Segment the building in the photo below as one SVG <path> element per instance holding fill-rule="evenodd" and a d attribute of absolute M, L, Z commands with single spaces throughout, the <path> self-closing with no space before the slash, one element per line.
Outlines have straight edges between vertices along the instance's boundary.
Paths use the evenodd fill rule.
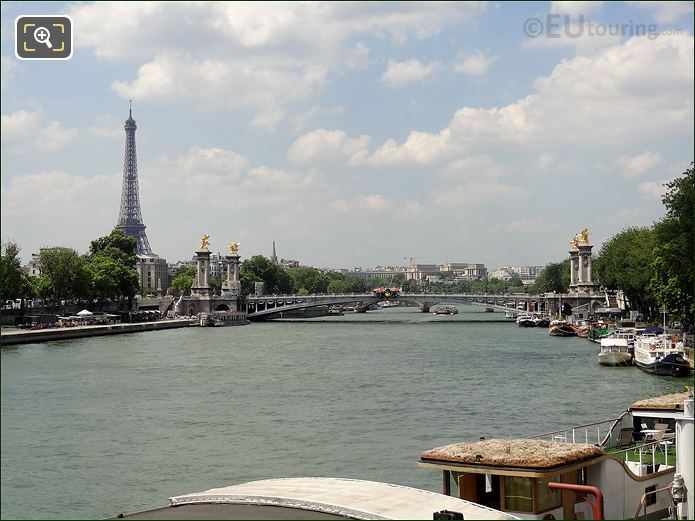
<path fill-rule="evenodd" d="M 454 272 L 454 280 L 472 280 L 486 278 L 487 276 L 487 269 L 484 264 L 476 263 L 447 263 L 439 266 L 439 270 L 442 272 Z"/>
<path fill-rule="evenodd" d="M 160 293 L 165 294 L 169 287 L 169 282 L 168 265 L 165 259 L 156 255 L 137 255 L 136 269 L 138 273 L 142 295 Z"/>
<path fill-rule="evenodd" d="M 512 268 L 518 275 L 521 279 L 524 284 L 529 284 L 535 281 L 544 267 L 542 266 L 520 266 L 518 267 Z"/>
<path fill-rule="evenodd" d="M 403 270 L 389 269 L 382 269 L 376 268 L 372 269 L 368 268 L 363 270 L 362 268 L 355 268 L 352 270 L 340 270 L 344 275 L 364 281 L 370 281 L 378 278 L 390 280 L 398 274 L 403 273 Z"/>
<path fill-rule="evenodd" d="M 518 276 L 514 269 L 510 267 L 500 267 L 490 272 L 488 275 L 489 278 L 507 281 L 514 277 Z"/>
<path fill-rule="evenodd" d="M 514 277 L 520 278 L 525 285 L 533 283 L 540 273 L 544 266 L 519 266 L 515 267 L 501 267 L 489 273 L 489 277 L 504 280 L 509 280 Z"/>
<path fill-rule="evenodd" d="M 222 278 L 222 274 L 226 275 L 228 262 L 224 255 L 219 252 L 216 254 L 212 254 L 210 257 L 210 276 L 217 278 Z"/>
<path fill-rule="evenodd" d="M 439 274 L 440 270 L 438 265 L 432 264 L 415 264 L 405 269 L 405 280 L 413 280 L 419 282 L 425 281 L 429 275 L 435 275 Z"/>
<path fill-rule="evenodd" d="M 26 266 L 23 267 L 23 271 L 30 276 L 36 276 L 36 277 L 40 276 L 40 269 L 39 254 L 33 254 L 31 259 Z"/>
<path fill-rule="evenodd" d="M 280 265 L 284 268 L 286 269 L 291 268 L 296 268 L 300 267 L 300 265 L 299 261 L 291 259 L 286 259 L 282 258 L 281 260 L 280 258 Z"/>
<path fill-rule="evenodd" d="M 183 268 L 196 268 L 196 261 L 178 261 L 175 263 L 168 263 L 168 270 L 169 280 L 172 280 L 176 274 L 177 271 Z"/>

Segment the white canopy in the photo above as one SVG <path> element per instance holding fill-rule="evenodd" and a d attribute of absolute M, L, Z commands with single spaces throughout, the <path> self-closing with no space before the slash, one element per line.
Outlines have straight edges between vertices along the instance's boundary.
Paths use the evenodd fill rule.
<path fill-rule="evenodd" d="M 90 316 L 94 314 L 86 309 L 84 309 L 77 313 L 78 316 Z"/>
<path fill-rule="evenodd" d="M 252 504 L 295 508 L 323 512 L 355 519 L 371 520 L 382 519 L 432 519 L 433 513 L 444 509 L 462 512 L 464 519 L 496 520 L 513 520 L 519 518 L 512 515 L 464 500 L 432 492 L 398 485 L 360 480 L 333 478 L 282 478 L 251 482 L 169 498 L 171 506 L 194 504 Z"/>

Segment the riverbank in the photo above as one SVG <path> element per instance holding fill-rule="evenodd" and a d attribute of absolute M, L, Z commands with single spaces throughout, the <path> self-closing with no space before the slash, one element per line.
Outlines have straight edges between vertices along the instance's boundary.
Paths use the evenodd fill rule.
<path fill-rule="evenodd" d="M 36 343 L 59 340 L 139 332 L 161 330 L 199 325 L 197 320 L 187 318 L 149 322 L 113 324 L 109 325 L 96 325 L 78 326 L 66 328 L 52 328 L 33 330 L 16 329 L 8 330 L 3 330 L 0 334 L 2 346 L 30 343 Z"/>

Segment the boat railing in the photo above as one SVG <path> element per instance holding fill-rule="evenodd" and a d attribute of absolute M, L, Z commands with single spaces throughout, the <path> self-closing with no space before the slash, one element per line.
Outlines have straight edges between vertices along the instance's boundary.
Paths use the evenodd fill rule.
<path fill-rule="evenodd" d="M 529 436 L 525 437 L 528 439 L 546 439 L 559 442 L 576 443 L 581 443 L 601 445 L 613 426 L 621 418 L 618 417 L 575 426 L 565 429 Z"/>
<path fill-rule="evenodd" d="M 641 517 L 647 517 L 646 507 L 647 505 L 646 501 L 648 496 L 652 495 L 656 496 L 657 493 L 661 493 L 667 491 L 673 501 L 673 488 L 674 484 L 672 483 L 665 487 L 644 493 L 641 497 L 640 502 L 636 511 L 632 519 L 638 519 L 640 516 L 640 512 L 644 509 L 644 513 Z M 656 502 L 656 497 L 654 499 Z"/>
<path fill-rule="evenodd" d="M 672 440 L 662 440 L 641 442 L 618 450 L 611 450 L 610 453 L 614 455 L 623 455 L 625 463 L 629 466 L 629 463 L 638 463 L 637 472 L 633 471 L 636 475 L 643 475 L 648 472 L 650 466 L 647 456 L 651 456 L 651 473 L 656 473 L 659 469 L 662 463 L 657 463 L 657 452 L 662 453 L 664 457 L 663 464 L 667 467 L 675 467 L 677 450 L 676 439 Z M 672 465 L 669 465 L 669 452 L 672 453 L 670 457 Z M 671 446 L 671 450 L 669 451 L 669 446 Z"/>

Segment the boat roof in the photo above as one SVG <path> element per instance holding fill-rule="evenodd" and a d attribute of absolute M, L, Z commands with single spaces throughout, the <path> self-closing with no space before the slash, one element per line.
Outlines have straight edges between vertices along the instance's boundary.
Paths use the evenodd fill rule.
<path fill-rule="evenodd" d="M 550 470 L 574 464 L 603 455 L 603 450 L 599 447 L 594 445 L 551 441 L 538 439 L 491 439 L 472 442 L 457 443 L 431 449 L 421 454 L 421 461 L 460 464 L 475 466 L 499 467 L 506 468 Z"/>
<path fill-rule="evenodd" d="M 691 393 L 686 391 L 686 392 L 668 394 L 643 400 L 636 402 L 630 406 L 629 410 L 634 410 L 638 409 L 643 410 L 663 410 L 682 411 L 683 409 L 684 401 L 688 399 Z"/>
<path fill-rule="evenodd" d="M 297 519 L 432 519 L 435 511 L 448 510 L 462 513 L 465 519 L 519 519 L 512 515 L 464 500 L 432 492 L 399 485 L 351 479 L 314 477 L 310 478 L 288 478 L 256 481 L 169 498 L 170 507 L 134 514 L 126 514 L 123 518 L 140 519 Z"/>

